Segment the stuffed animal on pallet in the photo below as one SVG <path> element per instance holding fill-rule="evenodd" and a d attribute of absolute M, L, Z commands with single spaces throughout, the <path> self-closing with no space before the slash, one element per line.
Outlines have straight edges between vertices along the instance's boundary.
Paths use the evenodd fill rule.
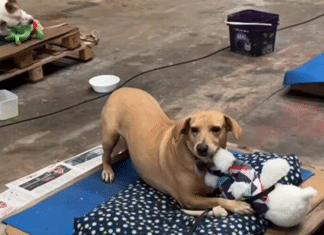
<path fill-rule="evenodd" d="M 257 214 L 263 214 L 264 217 L 276 225 L 283 227 L 292 227 L 300 223 L 308 213 L 311 206 L 311 198 L 316 197 L 317 191 L 311 187 L 303 189 L 293 185 L 286 185 L 277 183 L 280 179 L 288 174 L 290 167 L 287 161 L 281 158 L 273 159 L 266 161 L 263 166 L 260 177 L 252 167 L 236 159 L 232 153 L 224 149 L 220 149 L 215 155 L 213 159 L 214 163 L 209 169 L 205 176 L 205 182 L 209 187 L 221 189 L 221 196 L 229 199 L 244 200 L 251 204 Z M 184 213 L 196 215 L 199 214 L 197 211 L 193 212 L 188 210 Z M 216 213 L 216 217 L 221 215 Z"/>
<path fill-rule="evenodd" d="M 16 44 L 19 45 L 24 41 L 25 41 L 31 38 L 34 33 L 38 39 L 43 39 L 44 37 L 44 27 L 36 20 L 34 20 L 33 23 L 34 24 L 16 26 L 11 28 L 10 27 L 11 31 L 7 37 L 4 38 L 8 41 L 15 41 Z"/>

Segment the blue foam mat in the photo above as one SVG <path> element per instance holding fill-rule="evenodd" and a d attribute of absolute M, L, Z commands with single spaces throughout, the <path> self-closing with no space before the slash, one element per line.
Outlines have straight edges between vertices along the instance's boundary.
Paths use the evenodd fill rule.
<path fill-rule="evenodd" d="M 92 210 L 96 206 L 114 196 L 121 190 L 125 188 L 139 178 L 129 158 L 115 164 L 114 167 L 116 178 L 113 184 L 107 184 L 102 181 L 101 176 L 101 171 L 94 174 L 69 187 L 37 205 L 5 220 L 3 222 L 33 235 L 65 235 L 72 234 L 74 218 L 82 216 Z"/>
<path fill-rule="evenodd" d="M 20 229 L 21 230 L 34 235 L 68 235 L 73 233 L 73 228 L 74 218 L 83 216 L 101 203 L 109 199 L 120 191 L 124 189 L 130 184 L 139 179 L 134 167 L 129 158 L 117 163 L 113 166 L 115 172 L 116 178 L 113 184 L 107 184 L 102 181 L 101 176 L 101 171 L 94 174 L 67 188 L 48 199 L 31 208 L 26 210 L 3 221 L 4 223 Z M 310 171 L 302 169 L 301 173 L 304 180 L 306 180 L 315 174 Z M 241 152 L 230 150 L 235 155 L 240 154 Z"/>
<path fill-rule="evenodd" d="M 324 70 L 324 54 L 321 54 L 321 55 L 315 58 L 301 66 L 293 70 L 286 72 L 283 84 L 286 86 L 291 86 L 302 85 L 311 84 L 324 83 L 324 76 L 323 78 Z"/>

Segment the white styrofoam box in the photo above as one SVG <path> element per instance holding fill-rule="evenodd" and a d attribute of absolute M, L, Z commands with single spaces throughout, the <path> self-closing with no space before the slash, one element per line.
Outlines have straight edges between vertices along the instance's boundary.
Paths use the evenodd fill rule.
<path fill-rule="evenodd" d="M 4 120 L 12 118 L 18 116 L 18 96 L 7 90 L 0 90 L 0 120 Z"/>

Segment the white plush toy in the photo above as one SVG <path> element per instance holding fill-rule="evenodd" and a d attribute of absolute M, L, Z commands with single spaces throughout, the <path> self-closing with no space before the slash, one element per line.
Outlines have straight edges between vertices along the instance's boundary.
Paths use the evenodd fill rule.
<path fill-rule="evenodd" d="M 303 189 L 293 185 L 286 185 L 277 183 L 280 179 L 288 174 L 290 167 L 287 161 L 283 158 L 271 159 L 264 163 L 260 177 L 256 177 L 257 173 L 254 169 L 236 159 L 232 153 L 224 149 L 220 149 L 215 155 L 213 160 L 215 165 L 210 169 L 211 171 L 206 173 L 205 178 L 205 184 L 213 188 L 221 188 L 222 196 L 230 199 L 243 200 L 250 198 L 269 188 L 274 185 L 274 189 L 267 195 L 252 201 L 250 205 L 259 213 L 263 213 L 266 219 L 279 226 L 284 227 L 291 227 L 299 224 L 309 211 L 311 206 L 311 198 L 316 197 L 317 191 L 311 187 Z M 190 211 L 186 210 L 185 213 L 193 215 L 199 215 L 204 211 Z M 218 213 L 215 209 L 212 215 L 219 216 L 225 216 L 225 213 Z M 222 209 L 218 207 L 218 212 Z M 217 171 L 217 177 L 215 174 Z"/>

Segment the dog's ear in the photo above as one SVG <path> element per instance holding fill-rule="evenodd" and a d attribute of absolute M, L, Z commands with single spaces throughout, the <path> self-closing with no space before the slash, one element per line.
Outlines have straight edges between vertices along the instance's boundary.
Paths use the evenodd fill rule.
<path fill-rule="evenodd" d="M 242 129 L 238 123 L 232 118 L 227 115 L 224 115 L 225 121 L 225 123 L 226 131 L 230 131 L 232 132 L 234 137 L 236 138 L 234 139 L 239 139 L 242 135 Z"/>
<path fill-rule="evenodd" d="M 13 13 L 19 9 L 17 5 L 17 4 L 16 0 L 8 0 L 8 1 L 5 5 L 6 10 L 10 13 Z"/>
<path fill-rule="evenodd" d="M 190 122 L 191 118 L 189 117 L 187 117 L 176 124 L 174 128 L 172 133 L 173 137 L 175 140 L 175 142 L 177 142 L 184 136 L 182 135 L 187 135 L 189 132 L 190 126 Z"/>

